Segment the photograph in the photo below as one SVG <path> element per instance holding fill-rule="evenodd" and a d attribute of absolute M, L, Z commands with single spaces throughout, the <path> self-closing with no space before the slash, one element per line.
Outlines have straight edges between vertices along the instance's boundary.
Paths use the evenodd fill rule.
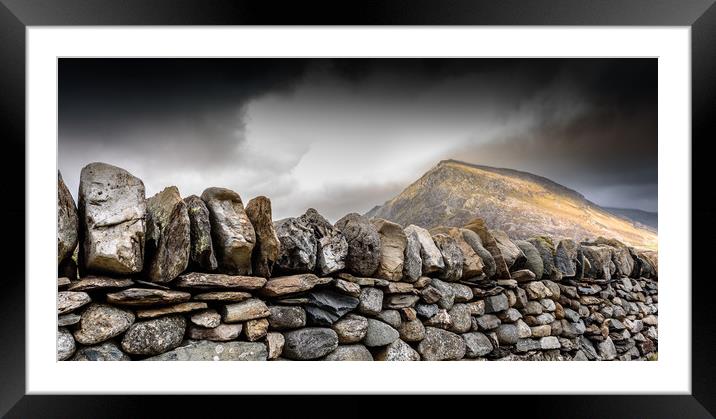
<path fill-rule="evenodd" d="M 62 58 L 57 58 L 57 361 L 658 361 L 658 58 L 283 57 L 199 58 Z"/>

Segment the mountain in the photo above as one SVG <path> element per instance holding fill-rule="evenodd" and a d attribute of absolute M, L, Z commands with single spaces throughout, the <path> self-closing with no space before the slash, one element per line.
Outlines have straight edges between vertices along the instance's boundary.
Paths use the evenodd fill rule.
<path fill-rule="evenodd" d="M 628 219 L 632 221 L 652 228 L 658 231 L 658 213 L 634 209 L 623 208 L 603 207 L 606 210 L 614 214 Z"/>
<path fill-rule="evenodd" d="M 475 165 L 454 160 L 443 160 L 394 198 L 368 211 L 367 216 L 383 218 L 405 225 L 414 224 L 427 228 L 439 226 L 463 226 L 475 217 L 482 217 L 491 228 L 504 230 L 512 239 L 522 239 L 544 234 L 556 237 L 571 237 L 582 240 L 603 236 L 620 240 L 629 245 L 652 249 L 657 247 L 657 230 L 633 222 L 610 212 L 589 201 L 579 193 L 543 177 L 515 170 Z"/>

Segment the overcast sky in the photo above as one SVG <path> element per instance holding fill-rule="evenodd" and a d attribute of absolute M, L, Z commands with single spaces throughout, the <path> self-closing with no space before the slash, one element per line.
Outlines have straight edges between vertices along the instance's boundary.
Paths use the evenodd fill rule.
<path fill-rule="evenodd" d="M 333 222 L 348 212 L 363 212 L 390 199 L 442 159 L 452 158 L 478 164 L 522 170 L 543 176 L 576 190 L 599 205 L 657 211 L 657 59 L 173 59 L 61 59 L 59 66 L 59 169 L 76 199 L 81 168 L 90 162 L 101 161 L 123 167 L 143 180 L 149 197 L 169 185 L 176 185 L 184 196 L 201 193 L 208 186 L 223 186 L 237 191 L 245 202 L 258 195 L 271 197 L 275 219 L 299 215 L 312 206 Z"/>

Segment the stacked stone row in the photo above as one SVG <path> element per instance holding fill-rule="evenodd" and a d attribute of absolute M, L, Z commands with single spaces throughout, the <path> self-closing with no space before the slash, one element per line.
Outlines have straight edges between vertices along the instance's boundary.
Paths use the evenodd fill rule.
<path fill-rule="evenodd" d="M 173 186 L 145 200 L 143 182 L 122 169 L 96 162 L 82 169 L 78 210 L 60 177 L 58 223 L 58 359 L 91 360 L 405 360 L 514 359 L 607 360 L 653 359 L 657 351 L 657 253 L 631 248 L 615 240 L 600 238 L 584 243 L 540 237 L 513 241 L 505 232 L 490 229 L 478 218 L 462 228 L 444 227 L 427 230 L 413 224 L 404 228 L 390 221 L 349 214 L 333 225 L 312 208 L 301 216 L 273 222 L 269 198 L 255 197 L 245 207 L 239 195 L 225 188 L 209 188 L 200 196 L 181 197 Z"/>

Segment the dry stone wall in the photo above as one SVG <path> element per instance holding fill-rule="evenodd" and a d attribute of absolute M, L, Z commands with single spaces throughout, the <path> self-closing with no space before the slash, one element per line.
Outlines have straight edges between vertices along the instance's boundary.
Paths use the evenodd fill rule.
<path fill-rule="evenodd" d="M 58 173 L 58 299 L 57 359 L 64 360 L 386 360 L 391 361 L 452 360 L 656 360 L 658 345 L 658 265 L 656 252 L 640 250 L 603 237 L 583 243 L 541 236 L 514 242 L 505 232 L 490 229 L 478 217 L 463 228 L 443 227 L 427 230 L 415 225 L 402 226 L 386 220 L 348 214 L 333 225 L 312 208 L 300 216 L 273 222 L 270 199 L 258 196 L 245 205 L 237 192 L 212 186 L 198 196 L 182 197 L 174 186 L 146 199 L 143 182 L 121 168 L 94 162 L 82 170 L 77 208 Z"/>

